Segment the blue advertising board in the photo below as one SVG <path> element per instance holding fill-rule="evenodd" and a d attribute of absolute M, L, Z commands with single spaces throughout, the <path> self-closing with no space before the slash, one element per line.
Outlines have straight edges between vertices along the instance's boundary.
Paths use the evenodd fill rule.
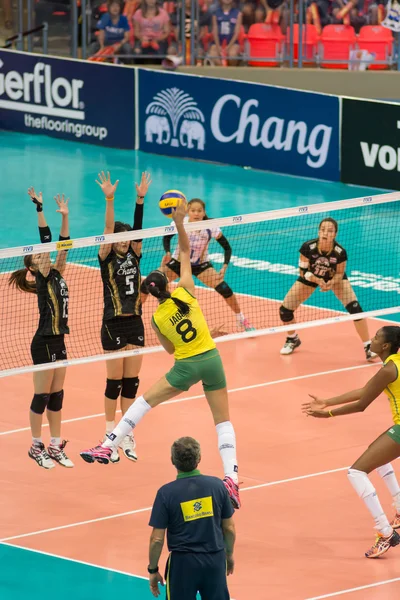
<path fill-rule="evenodd" d="M 134 100 L 134 72 L 129 68 L 75 60 L 61 59 L 0 49 L 0 128 L 26 133 L 40 133 L 63 139 L 89 143 L 124 149 L 133 149 L 135 145 Z"/>
<path fill-rule="evenodd" d="M 139 76 L 139 122 L 140 150 L 172 156 L 205 160 L 333 181 L 339 180 L 339 101 L 338 97 L 255 84 L 205 77 L 176 74 L 140 69 Z"/>

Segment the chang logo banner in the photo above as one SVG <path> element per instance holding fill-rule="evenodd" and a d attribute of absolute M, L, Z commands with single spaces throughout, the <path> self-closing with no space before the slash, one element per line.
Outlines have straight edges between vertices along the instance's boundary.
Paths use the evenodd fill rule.
<path fill-rule="evenodd" d="M 339 100 L 335 97 L 268 86 L 202 77 L 163 73 L 141 69 L 139 76 L 139 125 L 140 149 L 149 152 L 251 167 L 296 175 L 332 180 L 339 180 Z"/>
<path fill-rule="evenodd" d="M 5 129 L 29 133 L 41 133 L 64 139 L 85 142 L 126 149 L 134 148 L 134 75 L 132 71 L 123 67 L 116 67 L 71 60 L 50 58 L 43 56 L 0 50 L 0 126 Z"/>

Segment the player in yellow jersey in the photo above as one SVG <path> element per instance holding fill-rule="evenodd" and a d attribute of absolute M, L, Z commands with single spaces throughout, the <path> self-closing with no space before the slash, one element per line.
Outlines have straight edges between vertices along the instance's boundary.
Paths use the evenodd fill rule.
<path fill-rule="evenodd" d="M 91 449 L 81 452 L 82 458 L 88 462 L 108 463 L 113 448 L 117 447 L 123 437 L 130 433 L 149 410 L 189 389 L 194 384 L 201 381 L 213 416 L 218 438 L 218 445 L 225 472 L 224 482 L 234 507 L 238 509 L 240 505 L 235 433 L 229 415 L 228 395 L 224 370 L 220 356 L 196 297 L 190 259 L 190 246 L 188 237 L 183 224 L 186 211 L 186 202 L 182 202 L 177 208 L 173 216 L 178 234 L 181 267 L 180 282 L 177 288 L 171 294 L 168 290 L 168 279 L 161 271 L 154 271 L 146 278 L 144 283 L 150 294 L 157 298 L 159 304 L 152 318 L 152 326 L 156 333 L 160 342 L 169 354 L 174 354 L 175 362 L 171 370 L 156 383 L 142 396 L 138 397 L 125 414 L 118 425 L 102 444 Z"/>
<path fill-rule="evenodd" d="M 400 457 L 400 355 L 398 351 L 400 347 L 400 326 L 383 326 L 371 341 L 371 351 L 376 353 L 383 362 L 383 366 L 369 381 L 363 388 L 354 390 L 330 399 L 321 399 L 311 395 L 312 401 L 303 405 L 303 412 L 307 415 L 320 418 L 327 418 L 362 412 L 383 392 L 388 396 L 392 412 L 394 425 L 378 437 L 348 470 L 348 478 L 356 492 L 364 501 L 376 523 L 377 537 L 373 546 L 364 554 L 368 558 L 376 558 L 388 551 L 390 547 L 399 545 L 400 537 L 395 529 L 400 529 L 400 488 L 390 461 Z M 396 515 L 390 524 L 384 513 L 374 487 L 367 475 L 375 469 L 386 484 L 393 498 L 396 509 Z M 330 408 L 340 404 L 340 408 Z"/>

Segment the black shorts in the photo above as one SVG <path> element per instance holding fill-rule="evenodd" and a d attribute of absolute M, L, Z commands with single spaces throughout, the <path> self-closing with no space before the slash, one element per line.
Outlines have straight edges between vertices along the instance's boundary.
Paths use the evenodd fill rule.
<path fill-rule="evenodd" d="M 143 347 L 145 343 L 143 322 L 141 316 L 129 316 L 125 317 L 121 316 L 103 322 L 101 332 L 101 340 L 103 349 L 107 351 L 113 351 L 121 349 L 128 345 L 133 345 Z"/>
<path fill-rule="evenodd" d="M 39 334 L 35 334 L 31 344 L 31 354 L 34 365 L 54 362 L 67 359 L 67 354 L 64 339 L 64 335 L 47 336 L 43 336 Z"/>
<path fill-rule="evenodd" d="M 212 267 L 212 262 L 208 261 L 197 265 L 191 265 L 192 269 L 192 274 L 197 277 L 198 275 L 202 273 L 206 270 Z M 165 265 L 172 271 L 180 277 L 180 272 L 181 264 L 178 260 L 172 259 Z"/>
<path fill-rule="evenodd" d="M 315 283 L 308 280 L 303 277 L 299 276 L 297 279 L 297 281 L 298 281 L 309 287 L 315 288 L 319 287 L 318 284 Z M 347 273 L 345 273 L 342 279 L 345 280 L 349 279 L 348 278 L 346 274 Z"/>
<path fill-rule="evenodd" d="M 173 551 L 170 555 L 166 567 L 165 578 L 167 582 L 166 600 L 196 600 L 198 590 L 202 598 L 209 600 L 229 600 L 230 597 L 228 592 L 226 570 L 226 556 L 224 551 L 201 553 L 181 552 Z"/>

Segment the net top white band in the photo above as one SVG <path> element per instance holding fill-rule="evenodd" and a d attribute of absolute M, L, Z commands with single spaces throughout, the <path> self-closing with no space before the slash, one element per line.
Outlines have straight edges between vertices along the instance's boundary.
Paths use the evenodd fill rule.
<path fill-rule="evenodd" d="M 290 208 L 207 220 L 199 222 L 186 223 L 184 228 L 188 231 L 194 231 L 217 227 L 231 226 L 296 217 L 312 214 L 325 213 L 352 208 L 396 202 L 400 201 L 400 192 L 393 192 L 372 196 L 366 196 L 353 199 L 322 203 Z M 175 234 L 176 230 L 173 221 L 171 224 L 163 227 L 152 228 L 136 231 L 124 232 L 116 234 L 100 235 L 71 240 L 67 245 L 68 248 L 82 248 L 107 243 L 115 243 L 128 240 L 132 241 L 165 236 Z M 0 259 L 26 255 L 43 252 L 43 244 L 34 244 L 0 250 Z M 46 252 L 58 251 L 64 248 L 66 243 L 58 242 L 46 243 Z"/>

